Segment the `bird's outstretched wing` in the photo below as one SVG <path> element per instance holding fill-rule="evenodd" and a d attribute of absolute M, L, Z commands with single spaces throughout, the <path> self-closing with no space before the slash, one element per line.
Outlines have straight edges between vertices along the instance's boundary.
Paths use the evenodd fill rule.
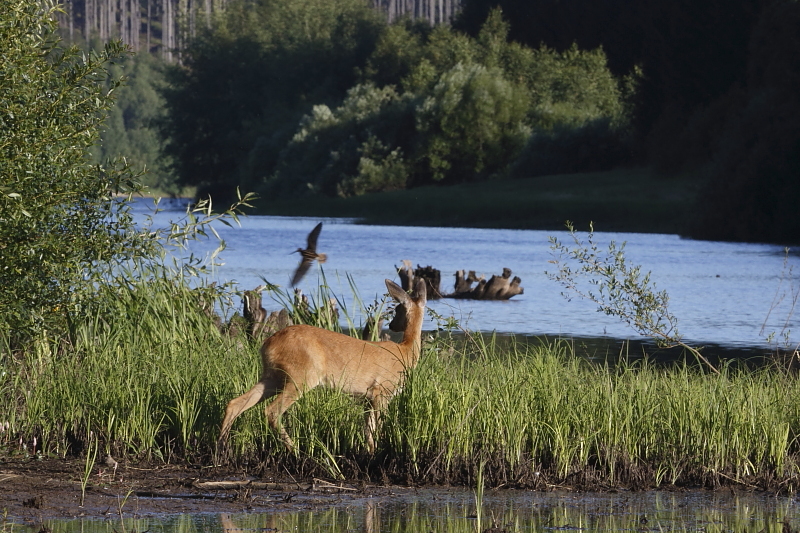
<path fill-rule="evenodd" d="M 307 251 L 315 252 L 317 244 L 318 237 L 321 231 L 323 223 L 319 222 L 315 227 L 309 234 L 307 238 Z"/>
<path fill-rule="evenodd" d="M 308 259 L 304 257 L 301 261 L 296 270 L 294 274 L 291 282 L 291 286 L 295 286 L 303 277 L 308 271 L 313 263 L 313 259 Z"/>

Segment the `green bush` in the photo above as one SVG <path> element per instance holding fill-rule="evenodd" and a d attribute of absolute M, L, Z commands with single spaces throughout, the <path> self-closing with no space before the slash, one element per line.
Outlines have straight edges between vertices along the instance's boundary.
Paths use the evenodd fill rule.
<path fill-rule="evenodd" d="M 532 101 L 531 116 L 533 128 L 549 129 L 558 124 L 580 126 L 590 121 L 602 118 L 609 118 L 616 121 L 625 121 L 625 111 L 623 95 L 619 82 L 608 69 L 606 57 L 602 49 L 583 51 L 574 46 L 562 53 L 543 47 L 535 51 L 527 75 L 526 82 L 531 92 Z"/>
<path fill-rule="evenodd" d="M 415 162 L 419 171 L 435 182 L 455 183 L 473 180 L 499 172 L 518 152 L 531 132 L 525 121 L 529 105 L 528 91 L 505 80 L 501 70 L 480 65 L 459 63 L 441 77 L 431 92 L 416 109 L 419 150 Z"/>
<path fill-rule="evenodd" d="M 631 144 L 628 129 L 614 127 L 608 118 L 600 118 L 577 127 L 573 126 L 559 125 L 550 130 L 540 130 L 531 135 L 518 158 L 511 164 L 509 173 L 512 177 L 519 178 L 557 174 L 611 170 L 629 159 L 631 155 Z"/>
<path fill-rule="evenodd" d="M 93 161 L 101 163 L 110 159 L 125 157 L 131 167 L 146 170 L 140 181 L 152 191 L 168 195 L 177 195 L 183 192 L 175 182 L 168 160 L 162 153 L 158 127 L 164 113 L 164 100 L 158 89 L 164 85 L 164 62 L 149 54 L 141 53 L 133 57 L 124 57 L 109 66 L 111 80 L 125 77 L 125 84 L 118 88 L 115 106 L 111 108 L 101 131 L 101 141 L 92 149 Z"/>
<path fill-rule="evenodd" d="M 404 188 L 408 172 L 400 146 L 407 145 L 413 124 L 412 110 L 407 99 L 401 98 L 391 86 L 380 89 L 370 84 L 353 87 L 340 106 L 332 110 L 327 105 L 317 105 L 301 122 L 299 130 L 281 155 L 277 174 L 269 184 L 273 194 L 298 194 L 320 192 L 329 195 L 350 196 L 374 191 Z"/>
<path fill-rule="evenodd" d="M 121 42 L 108 43 L 102 52 L 83 54 L 75 47 L 62 48 L 55 34 L 54 5 L 20 0 L 3 0 L 0 4 L 0 134 L 0 318 L 0 329 L 8 329 L 20 337 L 42 328 L 79 310 L 83 298 L 103 276 L 106 266 L 152 250 L 152 244 L 147 237 L 136 232 L 126 202 L 117 200 L 116 195 L 137 191 L 140 185 L 124 164 L 92 165 L 88 153 L 97 140 L 99 129 L 113 103 L 118 81 L 105 88 L 108 63 L 124 53 Z"/>

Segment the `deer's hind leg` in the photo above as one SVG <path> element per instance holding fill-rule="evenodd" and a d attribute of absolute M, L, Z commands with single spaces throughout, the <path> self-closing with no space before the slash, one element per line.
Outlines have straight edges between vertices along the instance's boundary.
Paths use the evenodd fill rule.
<path fill-rule="evenodd" d="M 270 370 L 264 372 L 261 379 L 247 392 L 229 402 L 226 409 L 225 416 L 222 423 L 219 440 L 225 441 L 235 419 L 247 410 L 265 399 L 273 396 L 281 389 L 283 384 L 274 371 Z"/>
<path fill-rule="evenodd" d="M 284 412 L 303 395 L 303 390 L 295 382 L 290 379 L 281 370 L 275 370 L 275 378 L 276 382 L 280 382 L 279 390 L 272 400 L 265 408 L 265 413 L 269 423 L 272 428 L 278 435 L 286 447 L 290 452 L 294 452 L 294 444 L 291 438 L 281 422 L 281 418 Z"/>

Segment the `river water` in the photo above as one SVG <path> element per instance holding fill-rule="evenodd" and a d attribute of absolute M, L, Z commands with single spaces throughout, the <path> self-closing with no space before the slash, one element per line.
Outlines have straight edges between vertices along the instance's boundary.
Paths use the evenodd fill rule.
<path fill-rule="evenodd" d="M 617 318 L 598 312 L 595 304 L 576 298 L 568 300 L 562 296 L 563 288 L 545 274 L 556 270 L 548 238 L 552 236 L 569 245 L 572 241 L 567 233 L 553 231 L 408 227 L 360 225 L 346 219 L 251 216 L 241 218 L 241 227 L 214 226 L 228 246 L 219 256 L 223 263 L 212 276 L 218 282 L 235 281 L 241 289 L 252 289 L 266 281 L 286 288 L 300 256 L 291 252 L 305 245 L 307 233 L 320 221 L 324 222 L 317 249 L 329 256 L 321 267 L 315 264 L 298 286 L 306 293 L 314 294 L 323 278 L 358 323 L 358 306 L 354 301 L 351 279 L 366 304 L 385 292 L 384 278 L 398 280 L 395 269 L 408 259 L 413 265 L 432 266 L 442 271 L 442 292 L 451 292 L 456 270 L 474 270 L 489 277 L 507 267 L 521 278 L 525 293 L 505 302 L 444 299 L 430 302 L 430 307 L 443 316 L 454 316 L 464 328 L 474 331 L 553 336 L 625 339 L 638 337 L 637 332 Z M 686 342 L 697 344 L 716 344 L 728 347 L 769 347 L 769 334 L 793 344 L 792 330 L 797 326 L 793 303 L 800 288 L 790 277 L 800 258 L 778 245 L 697 241 L 664 234 L 609 233 L 597 232 L 594 239 L 604 251 L 610 242 L 626 243 L 625 253 L 628 265 L 640 265 L 644 274 L 649 271 L 657 291 L 666 290 L 670 297 L 669 310 L 678 318 L 678 330 Z M 153 224 L 158 226 L 181 217 L 181 206 L 157 214 Z M 197 255 L 209 254 L 218 244 L 211 239 L 194 243 L 190 250 Z M 279 305 L 265 300 L 265 309 L 277 309 Z M 145 202 L 138 202 L 137 212 L 146 212 Z M 425 328 L 437 327 L 430 321 Z"/>

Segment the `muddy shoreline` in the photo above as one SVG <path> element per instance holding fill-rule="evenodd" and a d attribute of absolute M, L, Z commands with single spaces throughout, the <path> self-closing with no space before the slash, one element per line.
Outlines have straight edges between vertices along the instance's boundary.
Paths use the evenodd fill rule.
<path fill-rule="evenodd" d="M 703 530 L 710 525 L 728 531 L 779 531 L 799 533 L 800 515 L 796 508 L 797 496 L 779 497 L 775 493 L 740 484 L 714 487 L 674 487 L 648 488 L 550 485 L 519 490 L 510 487 L 488 490 L 483 497 L 484 520 L 491 516 L 491 528 L 477 527 L 473 489 L 466 487 L 384 485 L 359 481 L 336 482 L 317 478 L 300 480 L 265 471 L 256 476 L 235 467 L 118 463 L 100 461 L 92 470 L 82 506 L 81 495 L 85 464 L 81 459 L 0 457 L 0 507 L 2 531 L 50 533 L 59 529 L 61 520 L 80 525 L 80 532 L 117 532 L 121 517 L 137 531 L 134 520 L 150 521 L 163 525 L 188 514 L 217 532 L 298 530 L 298 517 L 313 515 L 317 520 L 336 521 L 338 517 L 346 517 L 340 530 L 392 531 L 395 524 L 415 517 L 418 530 L 431 530 L 429 521 L 456 524 L 454 531 L 511 531 L 520 523 L 531 530 L 556 529 L 584 529 L 588 531 Z"/>
<path fill-rule="evenodd" d="M 360 500 L 406 492 L 414 489 L 357 482 L 337 482 L 315 478 L 298 480 L 267 474 L 256 477 L 230 467 L 199 467 L 156 464 L 118 464 L 117 469 L 102 463 L 94 467 L 86 488 L 84 502 L 81 506 L 82 482 L 85 465 L 83 460 L 59 459 L 4 459 L 0 460 L 0 511 L 8 522 L 38 524 L 50 519 L 94 518 L 101 519 L 187 513 L 230 513 L 270 511 L 274 512 L 323 509 L 335 505 L 355 505 Z"/>

